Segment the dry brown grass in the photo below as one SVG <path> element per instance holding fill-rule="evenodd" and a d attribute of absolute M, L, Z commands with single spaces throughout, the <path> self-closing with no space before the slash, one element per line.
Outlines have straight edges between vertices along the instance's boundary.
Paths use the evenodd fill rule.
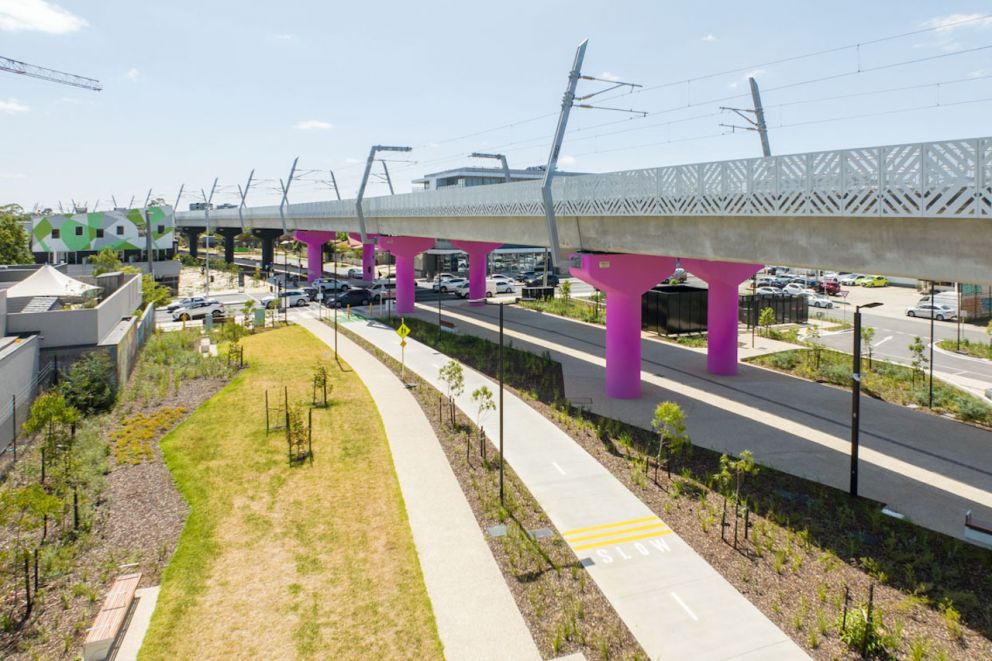
<path fill-rule="evenodd" d="M 328 355 L 324 346 L 302 329 L 293 327 L 243 339 L 249 368 L 161 442 L 167 463 L 192 510 L 175 556 L 165 572 L 158 606 L 141 653 L 142 659 L 211 658 L 441 658 L 441 648 L 381 421 L 367 390 L 350 368 L 342 372 L 333 361 L 327 360 L 334 396 L 330 409 L 314 409 L 314 463 L 290 468 L 283 432 L 265 434 L 264 389 L 280 390 L 288 384 L 290 401 L 309 401 L 311 371 L 315 357 Z"/>

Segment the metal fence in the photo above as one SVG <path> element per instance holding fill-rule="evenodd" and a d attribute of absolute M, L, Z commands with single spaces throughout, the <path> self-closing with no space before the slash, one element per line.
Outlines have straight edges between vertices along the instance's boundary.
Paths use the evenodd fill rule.
<path fill-rule="evenodd" d="M 766 308 L 770 308 L 775 312 L 775 324 L 791 323 L 804 324 L 808 322 L 808 302 L 805 296 L 800 295 L 770 294 L 748 294 L 739 296 L 739 321 L 749 327 L 758 325 L 761 312 Z"/>
<path fill-rule="evenodd" d="M 707 312 L 708 290 L 680 285 L 656 287 L 642 295 L 642 329 L 665 335 L 674 335 L 707 332 Z"/>
<path fill-rule="evenodd" d="M 21 428 L 28 417 L 35 398 L 41 391 L 51 386 L 54 381 L 55 373 L 55 366 L 51 361 L 42 366 L 29 383 L 24 384 L 22 388 L 7 401 L 0 402 L 0 477 L 5 476 L 7 471 L 14 461 L 16 444 L 20 437 Z"/>

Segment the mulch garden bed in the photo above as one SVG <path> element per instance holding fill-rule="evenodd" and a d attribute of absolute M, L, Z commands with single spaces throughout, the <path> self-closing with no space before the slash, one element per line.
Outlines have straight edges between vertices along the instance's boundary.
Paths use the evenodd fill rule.
<path fill-rule="evenodd" d="M 554 658 L 581 651 L 587 659 L 627 658 L 647 658 L 643 650 L 571 551 L 558 535 L 533 539 L 526 533 L 543 528 L 554 531 L 553 525 L 529 492 L 509 467 L 505 467 L 505 507 L 499 506 L 498 453 L 489 445 L 486 459 L 482 457 L 477 427 L 463 413 L 457 411 L 453 425 L 447 398 L 418 376 L 406 370 L 404 380 L 413 385 L 411 392 L 430 421 L 490 548 L 544 658 Z M 400 364 L 349 330 L 338 327 L 342 332 L 376 357 L 395 374 L 400 375 Z M 488 533 L 489 528 L 506 525 L 506 534 L 497 538 Z"/>
<path fill-rule="evenodd" d="M 178 389 L 151 404 L 134 401 L 123 401 L 101 419 L 105 439 L 126 420 L 137 414 L 152 416 L 164 409 L 182 409 L 183 415 L 170 418 L 168 428 L 155 429 L 153 435 L 142 440 L 148 444 L 150 454 L 137 463 L 115 461 L 114 441 L 108 441 L 109 472 L 105 475 L 103 488 L 86 510 L 91 520 L 90 530 L 81 534 L 77 542 L 60 548 L 60 556 L 51 561 L 49 574 L 42 575 L 31 616 L 21 628 L 10 627 L 0 632 L 0 657 L 13 660 L 75 658 L 112 581 L 119 573 L 142 572 L 140 587 L 156 586 L 174 550 L 188 514 L 188 507 L 176 488 L 158 446 L 159 439 L 223 387 L 227 381 L 214 379 L 183 380 Z M 19 593 L 20 603 L 2 605 L 3 612 L 23 611 L 23 593 Z M 36 443 L 26 451 L 23 461 L 38 461 L 38 449 Z M 3 594 L 11 593 L 12 584 L 22 578 L 4 575 Z"/>

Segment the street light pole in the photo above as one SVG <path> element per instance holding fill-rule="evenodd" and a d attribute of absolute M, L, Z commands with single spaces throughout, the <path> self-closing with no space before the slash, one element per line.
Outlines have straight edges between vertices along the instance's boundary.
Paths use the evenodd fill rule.
<path fill-rule="evenodd" d="M 931 289 L 930 298 L 930 346 L 929 369 L 929 408 L 933 410 L 933 370 L 934 348 L 934 321 L 935 317 L 934 304 L 934 281 L 931 280 L 930 285 Z"/>
<path fill-rule="evenodd" d="M 849 494 L 853 497 L 858 497 L 858 465 L 860 422 L 861 363 L 861 308 L 871 308 L 883 305 L 877 301 L 856 307 L 854 317 L 854 326 L 853 330 L 854 336 L 853 359 L 852 388 L 851 439 L 851 458 Z"/>
<path fill-rule="evenodd" d="M 504 460 L 503 456 L 504 448 L 503 440 L 504 438 L 504 409 L 503 405 L 504 389 L 504 360 L 503 356 L 504 336 L 504 303 L 499 303 L 499 348 L 498 359 L 499 381 L 499 456 L 500 454 L 499 475 L 500 480 L 499 484 L 500 502 L 503 505 L 504 499 Z"/>

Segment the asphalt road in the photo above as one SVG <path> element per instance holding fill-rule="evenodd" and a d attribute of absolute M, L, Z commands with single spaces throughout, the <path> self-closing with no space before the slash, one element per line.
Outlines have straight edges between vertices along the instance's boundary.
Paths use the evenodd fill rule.
<path fill-rule="evenodd" d="M 872 344 L 873 357 L 909 365 L 913 361 L 909 346 L 917 335 L 928 345 L 930 340 L 930 320 L 906 317 L 899 318 L 862 312 L 862 325 L 876 328 Z M 934 370 L 983 381 L 992 386 L 992 362 L 957 356 L 934 350 Z M 853 330 L 824 336 L 822 340 L 825 346 L 849 353 L 853 351 Z M 957 323 L 950 321 L 934 321 L 934 341 L 945 339 L 955 340 L 957 336 Z M 986 342 L 990 339 L 982 330 L 967 324 L 961 324 L 961 337 L 976 341 Z"/>

